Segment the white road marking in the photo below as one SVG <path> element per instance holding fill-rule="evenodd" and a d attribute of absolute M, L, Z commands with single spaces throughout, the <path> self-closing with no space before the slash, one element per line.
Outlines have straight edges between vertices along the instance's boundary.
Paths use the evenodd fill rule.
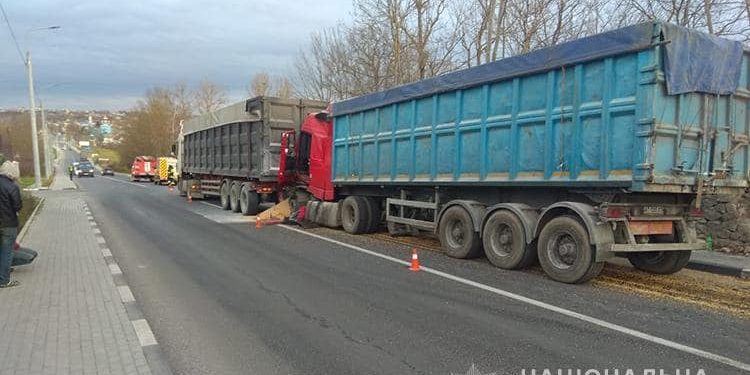
<path fill-rule="evenodd" d="M 573 311 L 514 293 L 437 270 L 422 266 L 421 271 L 428 273 L 466 285 L 474 287 L 514 300 L 525 303 L 575 319 L 589 323 L 627 335 L 707 359 L 746 371 L 750 371 L 750 364 L 733 359 L 655 336 Z M 345 247 L 373 256 L 406 266 L 410 265 L 410 262 L 406 261 L 339 241 L 282 224 L 280 227 Z"/>
<path fill-rule="evenodd" d="M 106 242 L 103 237 L 99 236 L 96 236 L 97 243 L 101 244 L 105 244 Z"/>
<path fill-rule="evenodd" d="M 203 201 L 199 201 L 199 203 L 209 206 L 217 208 L 223 208 L 219 205 Z"/>
<path fill-rule="evenodd" d="M 141 346 L 143 347 L 147 346 L 156 345 L 157 343 L 156 339 L 148 323 L 145 319 L 141 319 L 137 320 L 131 321 Z"/>
<path fill-rule="evenodd" d="M 103 176 L 100 178 L 102 178 L 116 182 L 129 185 L 138 187 L 143 188 L 147 188 L 147 186 L 136 183 L 135 182 L 127 181 L 120 180 L 112 177 Z"/>
<path fill-rule="evenodd" d="M 121 298 L 121 302 L 126 303 L 135 302 L 135 298 L 130 288 L 126 285 L 122 286 L 118 286 L 117 288 Z"/>
<path fill-rule="evenodd" d="M 109 263 L 109 268 L 112 275 L 118 275 L 122 274 L 122 271 L 119 266 L 115 263 L 111 263 L 110 265 Z"/>
<path fill-rule="evenodd" d="M 102 248 L 101 251 L 103 257 L 109 257 L 113 256 L 110 250 L 111 249 L 106 248 Z"/>
<path fill-rule="evenodd" d="M 101 235 L 101 231 L 96 227 L 95 227 L 92 229 L 95 234 L 97 235 Z"/>

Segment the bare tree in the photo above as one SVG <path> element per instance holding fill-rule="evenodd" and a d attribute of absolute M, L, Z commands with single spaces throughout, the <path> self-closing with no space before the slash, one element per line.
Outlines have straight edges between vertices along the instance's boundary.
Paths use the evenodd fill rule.
<path fill-rule="evenodd" d="M 226 95 L 223 89 L 213 82 L 206 80 L 202 80 L 199 85 L 193 96 L 196 110 L 201 114 L 207 113 L 215 110 L 227 103 Z"/>
<path fill-rule="evenodd" d="M 259 72 L 254 75 L 252 79 L 248 88 L 248 92 L 250 97 L 259 96 L 263 96 L 268 95 L 271 91 L 271 80 L 269 76 L 266 72 Z"/>
<path fill-rule="evenodd" d="M 329 100 L 360 95 L 441 74 L 456 68 L 473 66 L 620 27 L 646 21 L 661 20 L 731 38 L 750 42 L 750 0 L 354 0 L 353 22 L 312 34 L 310 47 L 302 50 L 295 64 L 297 89 L 303 96 Z"/>
<path fill-rule="evenodd" d="M 290 81 L 285 77 L 278 77 L 276 84 L 276 96 L 283 99 L 291 99 L 294 95 L 294 90 L 292 85 Z"/>

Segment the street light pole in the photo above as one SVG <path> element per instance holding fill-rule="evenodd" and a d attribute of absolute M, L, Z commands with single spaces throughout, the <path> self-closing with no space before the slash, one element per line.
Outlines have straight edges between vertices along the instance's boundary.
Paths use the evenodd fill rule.
<path fill-rule="evenodd" d="M 48 125 L 46 119 L 46 112 L 44 108 L 42 100 L 40 98 L 40 106 L 42 126 L 42 139 L 43 143 L 44 165 L 44 171 L 45 179 L 49 179 L 51 171 L 51 166 L 49 142 L 49 136 Z"/>
<path fill-rule="evenodd" d="M 33 160 L 35 183 L 35 187 L 39 189 L 42 187 L 39 159 L 38 141 L 35 106 L 32 61 L 31 62 L 30 52 L 27 51 L 26 56 L 26 65 L 28 78 L 30 109 L 30 114 L 32 137 L 32 146 Z"/>

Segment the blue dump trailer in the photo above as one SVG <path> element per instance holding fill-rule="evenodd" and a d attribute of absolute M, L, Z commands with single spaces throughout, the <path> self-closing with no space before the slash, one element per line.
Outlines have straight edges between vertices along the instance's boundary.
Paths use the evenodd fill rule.
<path fill-rule="evenodd" d="M 370 232 L 383 217 L 391 233 L 435 232 L 448 255 L 464 259 L 485 254 L 492 263 L 507 270 L 525 267 L 538 260 L 548 276 L 559 281 L 578 284 L 600 273 L 604 261 L 614 256 L 626 256 L 636 268 L 655 273 L 674 273 L 686 265 L 692 251 L 706 246 L 696 236 L 692 220 L 701 215 L 700 200 L 706 194 L 739 194 L 749 186 L 750 53 L 739 43 L 662 22 L 635 25 L 333 104 L 333 182 L 341 202 L 341 225 L 351 233 Z"/>

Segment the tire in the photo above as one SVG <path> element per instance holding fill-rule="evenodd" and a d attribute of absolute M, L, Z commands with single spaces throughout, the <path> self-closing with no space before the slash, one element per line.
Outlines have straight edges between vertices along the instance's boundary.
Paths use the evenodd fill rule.
<path fill-rule="evenodd" d="M 239 213 L 240 211 L 239 194 L 240 196 L 241 184 L 236 182 L 231 184 L 229 194 L 230 208 L 232 212 Z"/>
<path fill-rule="evenodd" d="M 482 238 L 485 255 L 492 264 L 503 269 L 518 269 L 526 267 L 532 264 L 536 259 L 536 249 L 528 244 L 523 224 L 519 218 L 513 213 L 507 210 L 499 210 L 492 213 L 484 226 Z"/>
<path fill-rule="evenodd" d="M 342 203 L 341 209 L 342 225 L 345 231 L 352 234 L 359 234 L 366 233 L 370 226 L 370 213 L 366 198 L 357 196 L 348 196 Z"/>
<path fill-rule="evenodd" d="M 547 275 L 554 280 L 569 284 L 583 283 L 597 276 L 603 268 L 604 262 L 595 262 L 596 256 L 594 247 L 590 243 L 588 233 L 585 227 L 575 217 L 567 216 L 559 216 L 549 221 L 543 228 L 539 236 L 537 252 L 540 264 Z"/>
<path fill-rule="evenodd" d="M 377 232 L 382 222 L 382 211 L 380 203 L 381 203 L 379 199 L 373 198 L 365 198 L 369 213 L 370 213 L 369 218 L 370 225 L 368 227 L 366 233 L 372 233 Z"/>
<path fill-rule="evenodd" d="M 223 182 L 220 188 L 220 204 L 222 209 L 225 210 L 229 210 L 230 208 L 230 197 L 229 199 L 230 188 L 231 182 L 227 181 L 226 181 L 224 182 Z"/>
<path fill-rule="evenodd" d="M 438 229 L 438 233 L 441 244 L 447 255 L 454 258 L 466 259 L 475 258 L 481 255 L 481 241 L 479 237 L 479 233 L 474 230 L 472 219 L 469 213 L 462 206 L 452 206 L 445 211 L 441 217 Z"/>
<path fill-rule="evenodd" d="M 240 212 L 244 215 L 256 215 L 259 210 L 259 197 L 256 191 L 251 189 L 248 184 L 242 184 L 240 192 L 239 203 L 240 201 Z"/>
<path fill-rule="evenodd" d="M 691 250 L 684 250 L 682 251 L 641 252 L 631 253 L 627 253 L 627 257 L 631 264 L 637 269 L 647 272 L 658 274 L 671 274 L 677 272 L 686 266 L 690 260 Z"/>

